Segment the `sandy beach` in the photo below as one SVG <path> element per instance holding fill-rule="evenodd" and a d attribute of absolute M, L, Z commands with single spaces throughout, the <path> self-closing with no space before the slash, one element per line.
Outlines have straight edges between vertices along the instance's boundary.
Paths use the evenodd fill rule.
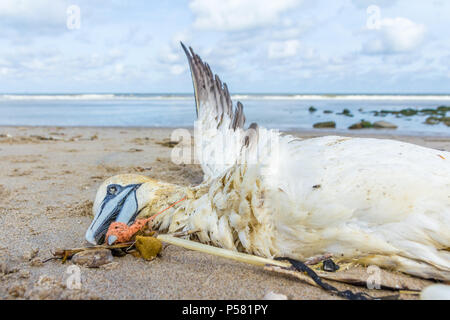
<path fill-rule="evenodd" d="M 64 286 L 69 275 L 66 271 L 71 262 L 64 264 L 57 260 L 41 262 L 51 256 L 51 251 L 57 248 L 73 248 L 85 245 L 84 234 L 91 221 L 91 207 L 97 188 L 104 179 L 119 173 L 138 173 L 162 180 L 183 185 L 198 184 L 202 178 L 202 170 L 196 165 L 179 166 L 171 163 L 170 158 L 171 148 L 166 144 L 173 129 L 160 128 L 0 127 L 0 299 L 80 299 L 261 299 L 270 291 L 286 295 L 290 299 L 341 299 L 320 289 L 288 276 L 281 275 L 243 264 L 183 249 L 170 245 L 165 247 L 160 257 L 150 262 L 129 255 L 114 258 L 114 263 L 102 268 L 81 268 L 82 290 L 69 289 Z M 391 135 L 375 136 L 395 139 L 450 152 L 450 138 L 440 137 L 397 136 L 394 131 Z M 384 276 L 411 282 L 430 283 L 407 276 L 385 271 Z M 321 131 L 293 133 L 302 138 L 324 135 Z M 333 283 L 337 288 L 368 292 L 360 287 Z M 378 290 L 374 295 L 390 295 L 392 291 Z M 404 294 L 403 299 L 414 299 L 418 297 Z"/>

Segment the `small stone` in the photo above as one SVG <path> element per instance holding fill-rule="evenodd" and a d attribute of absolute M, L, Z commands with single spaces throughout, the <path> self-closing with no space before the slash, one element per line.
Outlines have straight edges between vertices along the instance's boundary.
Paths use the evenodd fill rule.
<path fill-rule="evenodd" d="M 287 296 L 282 294 L 276 293 L 272 291 L 270 291 L 264 296 L 263 300 L 288 300 Z"/>
<path fill-rule="evenodd" d="M 376 128 L 392 129 L 396 129 L 397 127 L 398 126 L 394 124 L 386 121 L 377 121 L 373 123 L 373 127 Z"/>
<path fill-rule="evenodd" d="M 322 122 L 316 123 L 312 126 L 315 128 L 334 128 L 336 127 L 336 123 L 333 121 L 328 121 L 326 122 Z"/>
<path fill-rule="evenodd" d="M 110 250 L 106 249 L 97 249 L 93 250 L 88 250 L 80 252 L 76 254 L 72 257 L 72 262 L 76 264 L 90 268 L 97 268 L 103 265 L 113 262 L 113 257 Z"/>
<path fill-rule="evenodd" d="M 337 271 L 340 267 L 334 263 L 334 262 L 332 259 L 328 259 L 323 261 L 323 270 L 329 272 L 333 272 Z"/>

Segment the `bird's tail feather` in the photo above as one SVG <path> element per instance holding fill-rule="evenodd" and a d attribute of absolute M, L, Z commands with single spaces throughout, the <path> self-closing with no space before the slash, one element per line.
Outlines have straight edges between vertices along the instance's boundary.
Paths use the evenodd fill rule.
<path fill-rule="evenodd" d="M 450 279 L 450 268 L 434 265 L 430 263 L 396 255 L 391 256 L 379 255 L 375 255 L 359 259 L 358 262 L 365 265 L 375 265 L 389 269 L 393 269 L 408 274 L 426 279 L 431 279 L 449 281 Z M 440 258 L 449 259 L 450 254 L 447 252 L 440 252 L 444 255 Z"/>

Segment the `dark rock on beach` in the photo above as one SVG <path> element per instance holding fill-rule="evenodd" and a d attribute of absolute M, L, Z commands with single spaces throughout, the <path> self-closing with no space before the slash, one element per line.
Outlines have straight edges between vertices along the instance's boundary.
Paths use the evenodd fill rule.
<path fill-rule="evenodd" d="M 322 122 L 316 123 L 312 126 L 315 128 L 336 128 L 336 123 L 333 121 L 328 121 L 326 122 Z"/>
<path fill-rule="evenodd" d="M 373 123 L 373 127 L 375 128 L 388 129 L 394 129 L 398 128 L 397 125 L 394 124 L 386 121 L 377 121 Z"/>
<path fill-rule="evenodd" d="M 349 127 L 348 129 L 352 130 L 357 129 L 373 128 L 374 126 L 371 122 L 363 120 L 361 120 L 361 121 L 350 126 Z"/>

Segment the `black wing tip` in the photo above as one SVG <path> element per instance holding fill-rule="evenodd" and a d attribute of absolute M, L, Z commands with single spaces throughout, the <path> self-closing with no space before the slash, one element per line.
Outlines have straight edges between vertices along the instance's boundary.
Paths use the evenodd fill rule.
<path fill-rule="evenodd" d="M 183 50 L 188 58 L 191 58 L 191 56 L 188 50 L 185 45 L 184 45 L 182 41 L 180 41 L 180 44 Z"/>

